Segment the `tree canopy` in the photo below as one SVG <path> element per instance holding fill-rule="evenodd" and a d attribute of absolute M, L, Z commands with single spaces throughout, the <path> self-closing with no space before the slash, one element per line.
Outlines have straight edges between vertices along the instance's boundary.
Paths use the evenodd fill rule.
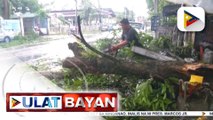
<path fill-rule="evenodd" d="M 0 9 L 1 7 L 0 12 L 0 16 L 2 16 L 3 12 L 3 6 L 4 8 L 3 4 L 3 0 L 0 0 Z"/>
<path fill-rule="evenodd" d="M 158 13 L 156 14 L 160 15 L 162 13 L 163 7 L 169 4 L 170 3 L 165 0 L 158 0 Z M 154 4 L 155 4 L 153 0 L 146 0 L 147 6 L 148 7 L 150 16 L 153 16 L 154 14 Z"/>
<path fill-rule="evenodd" d="M 81 3 L 82 1 L 81 5 L 81 9 L 82 9 L 81 13 L 80 13 L 82 17 L 85 21 L 87 25 L 88 25 L 91 18 L 94 18 L 97 13 L 97 8 L 95 8 L 95 7 L 91 2 L 90 0 L 82 0 Z"/>
<path fill-rule="evenodd" d="M 8 1 L 9 6 L 4 6 L 4 1 L 2 0 L 0 0 L 0 16 L 5 16 L 3 15 L 8 14 L 9 16 L 15 12 L 23 12 L 21 13 L 29 12 L 36 13 L 34 12 L 39 13 L 41 13 L 42 7 L 43 6 L 38 3 L 38 0 L 6 0 L 7 3 Z M 9 12 L 4 14 L 4 10 L 10 11 Z"/>
<path fill-rule="evenodd" d="M 39 11 L 42 7 L 38 2 L 38 0 L 10 0 L 11 6 L 13 10 L 22 12 L 23 13 L 27 12 L 27 11 L 31 12 L 35 12 Z"/>

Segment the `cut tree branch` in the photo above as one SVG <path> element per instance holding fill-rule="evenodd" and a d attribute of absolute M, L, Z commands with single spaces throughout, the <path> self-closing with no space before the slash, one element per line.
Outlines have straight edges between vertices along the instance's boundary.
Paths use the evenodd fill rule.
<path fill-rule="evenodd" d="M 78 24 L 79 32 L 81 38 L 82 39 L 80 39 L 83 44 L 89 49 L 99 55 L 110 60 L 111 60 L 115 62 L 119 62 L 118 61 L 117 59 L 113 57 L 103 53 L 97 50 L 88 44 L 84 38 L 81 28 L 80 17 L 79 15 L 77 20 Z"/>

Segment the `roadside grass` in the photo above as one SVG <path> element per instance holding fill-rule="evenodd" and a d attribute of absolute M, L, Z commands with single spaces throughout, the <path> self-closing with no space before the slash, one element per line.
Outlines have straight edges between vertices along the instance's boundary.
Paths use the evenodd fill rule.
<path fill-rule="evenodd" d="M 8 43 L 4 42 L 1 42 L 0 45 L 1 47 L 6 48 L 10 47 L 15 46 L 26 44 L 30 44 L 38 41 L 40 37 L 38 37 L 40 36 L 32 32 L 31 31 L 28 35 L 24 36 L 18 35 L 13 38 L 15 39 L 13 39 L 9 42 Z"/>
<path fill-rule="evenodd" d="M 13 46 L 28 45 L 33 45 L 41 42 L 50 41 L 51 39 L 51 38 L 39 36 L 38 34 L 33 33 L 29 33 L 29 34 L 25 36 L 21 36 L 19 35 L 14 37 L 14 39 L 7 43 L 5 42 L 0 42 L 0 47 L 4 48 L 15 47 Z"/>
<path fill-rule="evenodd" d="M 53 37 L 43 36 L 39 36 L 39 35 L 32 32 L 29 33 L 25 36 L 23 36 L 19 35 L 14 37 L 14 39 L 7 43 L 5 42 L 0 42 L 0 47 L 4 48 L 8 48 L 13 47 L 24 45 L 34 45 L 39 43 L 48 41 L 55 40 L 59 39 L 59 37 L 51 38 Z M 88 38 L 90 38 L 96 34 L 101 34 L 101 32 L 97 30 L 92 30 L 94 31 L 88 30 L 83 30 L 84 36 Z M 62 34 L 54 34 L 56 36 L 64 35 Z M 72 35 L 71 36 L 72 38 Z"/>

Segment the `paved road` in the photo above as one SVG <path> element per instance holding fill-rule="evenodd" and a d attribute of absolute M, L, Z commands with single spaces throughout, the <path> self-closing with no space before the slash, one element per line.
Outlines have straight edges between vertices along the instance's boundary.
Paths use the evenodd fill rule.
<path fill-rule="evenodd" d="M 8 92 L 53 92 L 65 91 L 51 82 L 41 75 L 36 71 L 29 67 L 26 63 L 32 61 L 36 59 L 46 59 L 44 58 L 53 59 L 58 58 L 62 59 L 69 56 L 73 56 L 73 52 L 68 49 L 67 44 L 76 40 L 71 37 L 64 37 L 66 38 L 48 42 L 34 46 L 21 47 L 17 47 L 8 49 L 0 49 L 0 67 L 1 65 L 0 74 L 0 81 L 1 85 L 0 96 L 0 111 L 1 115 L 0 118 L 6 118 L 16 120 L 22 120 L 43 119 L 48 118 L 46 119 L 60 120 L 63 118 L 64 120 L 68 119 L 76 120 L 74 119 L 81 120 L 100 120 L 104 118 L 91 116 L 83 115 L 76 115 L 69 113 L 6 113 L 6 107 L 5 98 L 5 94 Z M 93 37 L 93 39 L 89 39 L 92 41 L 98 37 Z"/>
<path fill-rule="evenodd" d="M 57 60 L 66 58 L 67 57 L 73 57 L 73 55 L 74 55 L 72 51 L 68 49 L 68 43 L 72 42 L 71 43 L 76 41 L 76 39 L 74 37 L 70 36 L 59 36 L 61 37 L 56 36 L 52 36 L 47 38 L 54 39 L 56 39 L 53 41 L 45 42 L 38 45 L 32 46 L 16 47 L 11 49 L 10 47 L 8 50 L 13 53 L 12 54 L 16 56 L 22 60 L 26 62 L 29 61 L 41 59 L 48 59 L 53 61 L 57 61 Z M 88 43 L 91 43 L 96 41 L 97 39 L 105 37 L 110 37 L 108 36 L 112 35 L 107 32 L 102 33 L 97 35 L 85 35 L 85 38 Z"/>

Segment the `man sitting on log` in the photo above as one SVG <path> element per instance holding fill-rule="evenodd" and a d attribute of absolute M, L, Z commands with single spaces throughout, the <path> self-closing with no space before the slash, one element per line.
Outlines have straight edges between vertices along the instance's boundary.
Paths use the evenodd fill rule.
<path fill-rule="evenodd" d="M 123 32 L 122 33 L 121 40 L 119 44 L 112 46 L 110 51 L 112 51 L 112 52 L 117 50 L 127 45 L 129 48 L 132 45 L 140 47 L 142 47 L 142 45 L 139 41 L 138 33 L 137 32 L 130 24 L 128 20 L 129 19 L 123 19 L 120 21 L 120 25 L 121 27 Z"/>

